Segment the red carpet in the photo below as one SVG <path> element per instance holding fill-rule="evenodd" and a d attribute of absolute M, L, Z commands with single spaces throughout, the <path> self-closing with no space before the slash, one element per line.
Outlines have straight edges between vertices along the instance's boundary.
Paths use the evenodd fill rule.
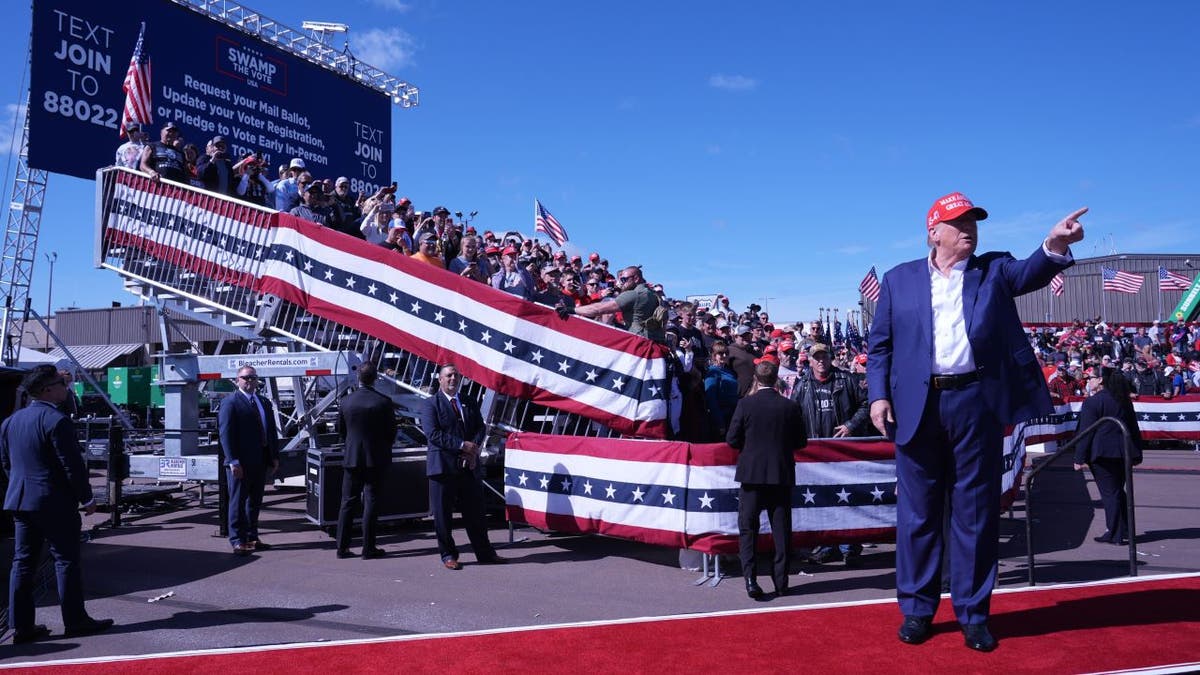
<path fill-rule="evenodd" d="M 935 637 L 921 646 L 902 645 L 894 635 L 901 617 L 895 602 L 816 608 L 773 608 L 741 613 L 433 637 L 390 639 L 328 645 L 198 653 L 131 660 L 68 663 L 53 668 L 52 673 L 257 673 L 440 672 L 460 673 L 551 672 L 617 673 L 666 672 L 829 672 L 1082 673 L 1194 663 L 1200 669 L 1200 574 L 1096 585 L 1049 588 L 995 594 L 991 627 L 1001 646 L 989 655 L 965 649 L 947 600 L 935 621 Z"/>

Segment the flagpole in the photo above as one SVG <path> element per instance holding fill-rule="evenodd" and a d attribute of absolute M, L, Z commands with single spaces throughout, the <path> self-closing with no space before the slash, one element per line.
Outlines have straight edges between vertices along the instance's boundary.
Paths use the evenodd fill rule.
<path fill-rule="evenodd" d="M 1162 306 L 1162 275 L 1159 271 L 1158 276 L 1157 310 L 1157 319 L 1161 321 L 1163 317 Z"/>
<path fill-rule="evenodd" d="M 1106 299 L 1106 294 L 1103 285 L 1103 271 L 1101 277 L 1100 291 L 1102 300 L 1102 312 L 1101 316 L 1102 320 L 1107 320 Z"/>

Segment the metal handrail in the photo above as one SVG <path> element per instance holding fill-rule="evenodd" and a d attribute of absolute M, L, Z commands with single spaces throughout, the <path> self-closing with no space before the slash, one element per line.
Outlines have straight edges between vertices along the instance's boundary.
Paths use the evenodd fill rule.
<path fill-rule="evenodd" d="M 1034 560 L 1033 519 L 1033 494 L 1034 480 L 1041 471 L 1107 421 L 1116 424 L 1122 433 L 1125 476 L 1125 488 L 1127 492 L 1127 510 L 1130 576 L 1137 576 L 1135 535 L 1136 531 L 1134 490 L 1132 476 L 1132 438 L 1128 429 L 1122 421 L 1114 417 L 1107 416 L 1099 419 L 1086 429 L 1079 433 L 1040 464 L 1031 468 L 1026 481 L 1026 528 L 1028 579 L 1028 586 L 1036 586 Z"/>

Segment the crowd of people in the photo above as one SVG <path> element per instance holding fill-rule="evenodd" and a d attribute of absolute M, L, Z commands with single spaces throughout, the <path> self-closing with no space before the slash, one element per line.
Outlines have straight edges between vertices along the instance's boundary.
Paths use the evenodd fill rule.
<path fill-rule="evenodd" d="M 1137 396 L 1160 396 L 1166 398 L 1183 395 L 1194 389 L 1200 389 L 1200 322 L 1183 322 L 1163 323 L 1157 320 L 1150 326 L 1127 327 L 1110 325 L 1098 318 L 1091 321 L 1074 321 L 1071 325 L 1057 329 L 1045 327 L 1029 331 L 1029 339 L 1039 357 L 1054 401 L 1059 403 L 1073 396 L 1091 395 L 1087 385 L 1092 374 L 1098 374 L 1104 369 L 1119 370 L 1129 382 L 1133 394 Z"/>
<path fill-rule="evenodd" d="M 257 155 L 230 158 L 225 137 L 215 136 L 201 149 L 183 139 L 177 126 L 169 121 L 159 129 L 159 141 L 149 142 L 147 132 L 135 123 L 125 129 L 130 140 L 116 150 L 117 164 L 298 216 L 529 300 L 556 308 L 564 318 L 576 314 L 625 328 L 670 346 L 679 389 L 672 426 L 680 437 L 704 440 L 718 439 L 737 400 L 749 388 L 756 359 L 772 360 L 779 368 L 779 389 L 787 396 L 809 372 L 814 344 L 828 350 L 832 372 L 846 374 L 857 386 L 864 386 L 865 356 L 863 333 L 850 323 L 833 325 L 820 323 L 775 326 L 757 304 L 737 312 L 723 294 L 711 308 L 669 298 L 661 285 L 647 282 L 640 267 L 616 268 L 595 251 L 586 260 L 515 232 L 482 231 L 461 222 L 444 206 L 418 212 L 409 198 L 397 195 L 395 183 L 368 195 L 352 192 L 348 178 L 316 178 L 299 157 L 279 166 L 277 178 L 268 179 L 263 161 Z M 1088 370 L 1109 367 L 1121 369 L 1138 395 L 1176 396 L 1200 385 L 1199 326 L 1194 322 L 1126 328 L 1108 325 L 1098 319 L 1060 329 L 1044 328 L 1027 330 L 1056 402 L 1085 394 Z M 854 424 L 850 433 L 872 434 L 868 424 Z"/>

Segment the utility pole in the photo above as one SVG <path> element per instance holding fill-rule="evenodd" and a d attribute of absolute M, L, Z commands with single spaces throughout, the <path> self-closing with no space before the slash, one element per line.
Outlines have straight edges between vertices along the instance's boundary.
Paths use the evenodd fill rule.
<path fill-rule="evenodd" d="M 49 270 L 47 304 L 45 318 L 48 323 L 50 321 L 52 305 L 52 300 L 54 273 L 54 267 L 58 256 L 56 251 L 52 251 L 44 254 L 49 263 Z M 46 348 L 49 349 L 50 345 L 50 337 L 48 332 L 46 338 Z"/>

